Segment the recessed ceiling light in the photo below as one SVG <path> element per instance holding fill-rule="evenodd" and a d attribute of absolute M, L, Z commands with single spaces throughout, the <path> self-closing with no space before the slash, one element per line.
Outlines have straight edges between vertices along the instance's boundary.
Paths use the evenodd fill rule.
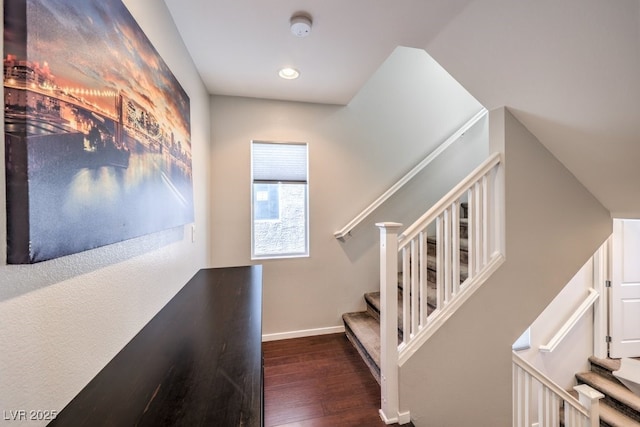
<path fill-rule="evenodd" d="M 279 75 L 281 78 L 290 80 L 298 78 L 300 74 L 299 71 L 293 68 L 285 67 L 287 68 L 283 68 L 279 71 Z"/>

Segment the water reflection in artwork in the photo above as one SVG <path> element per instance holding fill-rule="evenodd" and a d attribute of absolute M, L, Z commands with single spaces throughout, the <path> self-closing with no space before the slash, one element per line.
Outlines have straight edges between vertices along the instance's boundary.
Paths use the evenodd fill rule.
<path fill-rule="evenodd" d="M 5 159 L 7 179 L 7 249 L 9 263 L 32 263 L 74 253 L 193 222 L 193 204 L 189 98 L 120 0 L 5 0 L 4 77 L 5 109 Z"/>

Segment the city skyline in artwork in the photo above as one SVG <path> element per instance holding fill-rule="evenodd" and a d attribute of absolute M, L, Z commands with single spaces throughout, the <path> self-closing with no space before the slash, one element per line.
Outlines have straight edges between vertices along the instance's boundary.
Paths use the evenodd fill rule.
<path fill-rule="evenodd" d="M 120 0 L 6 0 L 4 18 L 5 162 L 7 173 L 7 249 L 9 263 L 32 263 L 70 254 L 193 222 L 193 208 L 189 98 L 169 69 Z"/>

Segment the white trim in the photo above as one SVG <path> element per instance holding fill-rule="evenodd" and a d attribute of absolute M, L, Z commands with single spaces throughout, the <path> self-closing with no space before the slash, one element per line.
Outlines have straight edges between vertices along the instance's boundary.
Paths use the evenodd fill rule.
<path fill-rule="evenodd" d="M 548 344 L 539 346 L 539 351 L 544 352 L 553 352 L 559 344 L 569 333 L 578 322 L 586 313 L 598 299 L 600 295 L 595 289 L 591 288 L 587 291 L 589 292 L 586 298 L 570 317 L 561 327 L 549 342 Z"/>
<path fill-rule="evenodd" d="M 609 297 L 608 293 L 609 289 L 605 287 L 605 281 L 610 280 L 609 258 L 611 238 L 610 236 L 601 246 L 593 257 L 593 287 L 601 296 L 594 305 L 594 319 L 593 338 L 594 348 L 593 352 L 594 356 L 605 359 L 608 355 L 608 344 L 605 339 L 608 334 L 608 317 Z"/>
<path fill-rule="evenodd" d="M 385 424 L 391 424 L 399 422 L 397 416 L 387 417 L 387 416 L 382 409 L 379 409 L 379 415 L 382 420 Z"/>
<path fill-rule="evenodd" d="M 408 424 L 411 420 L 410 419 L 410 411 L 402 412 L 398 412 L 396 416 L 389 418 L 387 417 L 381 408 L 379 411 L 380 418 L 387 424 L 394 424 L 396 423 L 400 425 Z"/>
<path fill-rule="evenodd" d="M 266 342 L 270 341 L 281 340 L 296 338 L 330 334 L 346 332 L 344 326 L 333 326 L 335 327 L 330 327 L 311 329 L 294 331 L 278 333 L 268 334 L 262 334 L 262 342 Z"/>
<path fill-rule="evenodd" d="M 399 412 L 398 415 L 398 424 L 402 425 L 407 424 L 411 421 L 410 418 L 410 411 L 405 411 L 407 412 Z"/>

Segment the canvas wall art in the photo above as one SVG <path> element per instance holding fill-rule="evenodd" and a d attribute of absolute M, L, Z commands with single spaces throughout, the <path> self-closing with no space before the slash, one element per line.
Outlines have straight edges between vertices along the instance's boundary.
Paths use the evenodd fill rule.
<path fill-rule="evenodd" d="M 120 0 L 4 0 L 4 84 L 5 156 L 7 195 L 7 262 L 13 264 L 40 262 L 193 222 L 193 202 L 189 98 L 127 9 Z"/>

